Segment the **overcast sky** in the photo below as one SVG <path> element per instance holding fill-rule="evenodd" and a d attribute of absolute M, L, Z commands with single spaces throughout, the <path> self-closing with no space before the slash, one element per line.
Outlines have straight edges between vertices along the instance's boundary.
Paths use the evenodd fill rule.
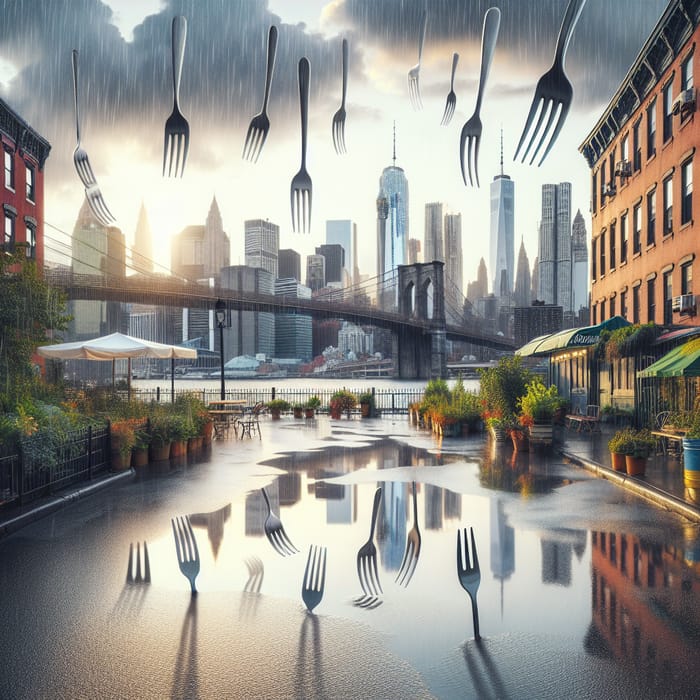
<path fill-rule="evenodd" d="M 516 254 L 523 236 L 531 264 L 536 256 L 541 184 L 572 181 L 574 213 L 580 207 L 590 230 L 588 170 L 578 149 L 623 78 L 667 3 L 663 0 L 587 0 L 569 48 L 565 69 L 574 87 L 573 109 L 552 152 L 540 168 L 512 161 L 539 76 L 551 66 L 558 30 L 567 4 L 565 0 L 428 0 L 427 30 L 420 77 L 424 110 L 413 111 L 407 93 L 407 71 L 417 62 L 419 19 L 426 0 L 28 0 L 0 0 L 0 95 L 53 145 L 46 167 L 46 222 L 62 231 L 71 232 L 85 192 L 72 165 L 75 130 L 70 50 L 79 49 L 81 96 L 81 136 L 107 202 L 130 241 L 142 201 L 147 208 L 160 262 L 169 263 L 169 240 L 186 225 L 204 223 L 213 196 L 217 198 L 232 245 L 232 263 L 243 263 L 243 221 L 250 218 L 268 218 L 281 226 L 281 247 L 293 247 L 305 256 L 324 241 L 326 219 L 349 218 L 358 223 L 361 272 L 375 275 L 376 201 L 381 170 L 392 163 L 392 122 L 397 130 L 397 165 L 404 168 L 409 184 L 410 236 L 423 240 L 424 203 L 442 200 L 447 211 L 462 213 L 465 282 L 475 278 L 480 256 L 488 260 L 489 184 L 499 170 L 501 127 L 504 141 L 504 170 L 516 183 Z M 164 123 L 172 108 L 170 28 L 174 15 L 186 16 L 188 27 L 180 102 L 191 129 L 190 153 L 183 179 L 161 178 Z M 459 135 L 474 108 L 478 83 L 481 33 L 484 13 L 491 5 L 501 9 L 500 34 L 482 108 L 483 131 L 479 164 L 480 189 L 464 187 L 459 169 Z M 289 198 L 290 181 L 299 168 L 300 149 L 297 65 L 303 55 L 311 64 L 308 170 L 313 181 L 312 234 L 292 234 Z M 247 126 L 262 104 L 268 30 L 272 23 L 279 28 L 279 42 L 269 110 L 271 125 L 268 140 L 256 165 L 241 159 Z M 330 124 L 341 97 L 341 38 L 350 41 L 350 68 L 346 129 L 347 155 L 335 155 Z M 460 54 L 456 80 L 457 110 L 449 126 L 440 126 L 454 51 Z"/>

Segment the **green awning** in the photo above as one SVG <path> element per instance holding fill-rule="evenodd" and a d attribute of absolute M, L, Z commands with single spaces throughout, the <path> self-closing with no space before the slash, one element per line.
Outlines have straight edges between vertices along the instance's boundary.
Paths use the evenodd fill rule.
<path fill-rule="evenodd" d="M 637 377 L 644 378 L 691 377 L 700 376 L 700 338 L 696 338 L 680 346 L 675 348 L 645 369 L 637 372 Z"/>
<path fill-rule="evenodd" d="M 535 338 L 514 352 L 518 355 L 525 356 L 546 355 L 569 348 L 579 348 L 590 347 L 598 342 L 601 332 L 605 330 L 612 331 L 631 324 L 624 317 L 616 316 L 593 326 L 562 330 L 556 333 Z"/>

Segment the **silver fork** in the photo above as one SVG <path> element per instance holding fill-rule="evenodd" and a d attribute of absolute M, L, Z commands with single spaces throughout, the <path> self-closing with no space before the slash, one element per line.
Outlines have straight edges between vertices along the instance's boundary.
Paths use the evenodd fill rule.
<path fill-rule="evenodd" d="M 469 175 L 469 185 L 473 186 L 474 180 L 479 187 L 478 170 L 478 153 L 482 130 L 482 124 L 479 116 L 484 89 L 486 84 L 498 36 L 500 21 L 500 10 L 496 8 L 489 8 L 484 17 L 482 36 L 481 69 L 476 104 L 474 112 L 470 119 L 464 124 L 460 138 L 460 161 L 462 176 L 466 186 L 467 182 L 465 171 L 465 143 L 467 147 L 467 164 Z M 473 161 L 474 177 L 472 175 L 472 163 Z"/>
<path fill-rule="evenodd" d="M 261 112 L 251 119 L 247 134 L 242 157 L 252 162 L 257 162 L 267 137 L 270 126 L 267 110 L 271 84 L 274 70 L 278 33 L 277 27 L 272 25 L 269 30 L 268 37 L 267 60 L 267 67 L 263 102 Z"/>
<path fill-rule="evenodd" d="M 165 126 L 163 165 L 163 177 L 168 166 L 168 176 L 172 175 L 173 161 L 175 165 L 174 176 L 178 177 L 178 169 L 180 169 L 180 176 L 184 175 L 184 169 L 189 147 L 189 125 L 179 108 L 179 95 L 187 31 L 187 22 L 185 17 L 177 15 L 172 22 L 172 60 L 174 104 L 172 113 L 167 120 Z M 182 167 L 180 168 L 180 163 L 182 157 Z"/>
<path fill-rule="evenodd" d="M 291 190 L 290 194 L 293 231 L 310 232 L 312 196 L 312 181 L 306 169 L 306 158 L 308 115 L 308 107 L 310 72 L 309 60 L 303 56 L 299 61 L 298 68 L 298 76 L 300 100 L 301 126 L 301 165 L 300 169 L 291 182 Z"/>
<path fill-rule="evenodd" d="M 520 162 L 524 162 L 531 148 L 536 144 L 529 164 L 532 164 L 543 145 L 548 143 L 537 166 L 540 166 L 548 154 L 562 129 L 570 108 L 573 96 L 573 88 L 564 71 L 565 56 L 574 29 L 586 0 L 569 0 L 559 33 L 552 67 L 539 79 L 523 131 L 514 156 L 515 161 L 537 113 L 539 114 L 536 125 L 532 131 Z M 547 115 L 547 121 L 543 129 L 542 126 Z"/>
<path fill-rule="evenodd" d="M 285 531 L 280 519 L 272 512 L 270 501 L 265 488 L 261 488 L 268 510 L 268 515 L 264 524 L 264 529 L 266 536 L 273 547 L 281 556 L 291 555 L 299 551 L 292 543 Z"/>
<path fill-rule="evenodd" d="M 200 570 L 200 559 L 196 539 L 191 524 L 189 516 L 171 519 L 179 567 L 182 574 L 189 580 L 191 588 L 192 595 L 196 595 L 197 591 L 195 585 L 195 580 Z"/>
<path fill-rule="evenodd" d="M 418 520 L 416 490 L 416 483 L 412 481 L 413 503 L 413 514 L 414 524 L 407 536 L 407 540 L 405 552 L 398 574 L 395 581 L 407 587 L 415 571 L 420 553 L 421 543 L 421 537 L 418 525 Z"/>
<path fill-rule="evenodd" d="M 454 82 L 456 69 L 459 58 L 459 54 L 455 52 L 453 55 L 451 74 L 450 90 L 447 97 L 445 108 L 441 122 L 441 125 L 445 126 L 450 123 L 456 107 L 456 95 L 454 91 Z"/>
<path fill-rule="evenodd" d="M 480 639 L 478 609 L 476 599 L 477 592 L 480 584 L 480 570 L 476 546 L 474 537 L 473 528 L 470 527 L 471 551 L 471 564 L 470 561 L 470 546 L 468 541 L 466 528 L 464 528 L 464 544 L 462 544 L 462 533 L 459 529 L 457 532 L 457 571 L 459 580 L 462 586 L 467 592 L 471 600 L 473 619 L 474 637 L 477 641 Z"/>
<path fill-rule="evenodd" d="M 337 154 L 346 153 L 345 138 L 344 132 L 346 113 L 345 107 L 346 99 L 348 71 L 348 43 L 346 39 L 342 39 L 342 95 L 340 107 L 334 115 L 332 125 L 332 132 L 334 147 Z"/>
<path fill-rule="evenodd" d="M 78 78 L 78 50 L 72 49 L 72 63 L 75 113 L 76 119 L 76 126 L 77 144 L 73 155 L 74 165 L 79 176 L 85 187 L 89 187 L 96 184 L 96 179 L 88 158 L 87 152 L 81 147 L 80 130 L 79 101 Z"/>
<path fill-rule="evenodd" d="M 97 183 L 85 188 L 85 195 L 91 210 L 98 220 L 105 226 L 109 226 L 115 222 L 115 218 L 110 211 L 107 206 L 99 187 Z"/>
<path fill-rule="evenodd" d="M 302 586 L 302 598 L 310 613 L 322 600 L 325 586 L 326 564 L 326 556 L 327 552 L 326 547 L 319 547 L 312 545 L 310 546 Z"/>
<path fill-rule="evenodd" d="M 418 56 L 418 63 L 408 71 L 408 82 L 409 94 L 413 108 L 416 110 L 422 109 L 422 102 L 420 94 L 419 78 L 422 53 L 424 43 L 427 21 L 427 9 L 424 9 L 421 16 L 421 23 L 419 39 Z"/>
<path fill-rule="evenodd" d="M 382 493 L 382 488 L 378 487 L 375 493 L 372 511 L 370 532 L 368 540 L 359 550 L 357 556 L 357 567 L 358 575 L 362 589 L 367 596 L 376 596 L 380 593 L 383 593 L 379 580 L 377 566 L 377 551 L 373 541 L 376 520 Z"/>

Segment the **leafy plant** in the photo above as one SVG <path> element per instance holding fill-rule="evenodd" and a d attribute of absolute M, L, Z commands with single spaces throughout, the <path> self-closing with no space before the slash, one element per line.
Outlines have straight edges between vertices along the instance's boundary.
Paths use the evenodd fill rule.
<path fill-rule="evenodd" d="M 613 453 L 629 455 L 639 458 L 648 458 L 652 453 L 656 445 L 656 440 L 648 429 L 635 430 L 631 428 L 625 428 L 616 432 L 608 442 L 608 449 Z"/>
<path fill-rule="evenodd" d="M 517 400 L 518 407 L 524 415 L 532 417 L 535 420 L 551 420 L 555 412 L 560 407 L 560 399 L 556 385 L 551 385 L 547 388 L 539 377 L 536 377 L 527 384 L 526 393 Z"/>
<path fill-rule="evenodd" d="M 266 405 L 268 409 L 272 412 L 281 412 L 286 411 L 290 409 L 290 402 L 284 399 L 274 399 L 267 402 Z"/>
<path fill-rule="evenodd" d="M 321 403 L 320 398 L 316 395 L 312 395 L 314 396 L 309 397 L 305 405 L 306 408 L 316 409 L 320 407 Z"/>
<path fill-rule="evenodd" d="M 355 394 L 345 389 L 339 389 L 331 395 L 330 402 L 331 409 L 335 409 L 341 411 L 350 411 L 356 407 L 357 403 L 357 398 Z"/>
<path fill-rule="evenodd" d="M 522 358 L 518 356 L 502 358 L 496 366 L 480 370 L 480 386 L 479 395 L 487 418 L 489 414 L 497 414 L 502 416 L 515 414 L 518 410 L 517 399 L 525 394 L 527 385 L 533 376 L 532 372 L 522 366 Z"/>

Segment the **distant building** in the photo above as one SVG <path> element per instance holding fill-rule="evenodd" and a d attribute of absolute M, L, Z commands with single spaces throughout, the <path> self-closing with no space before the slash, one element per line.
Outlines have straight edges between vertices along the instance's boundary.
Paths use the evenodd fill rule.
<path fill-rule="evenodd" d="M 275 349 L 274 358 L 297 359 L 307 362 L 312 359 L 312 318 L 309 314 L 295 313 L 276 313 L 275 318 Z M 301 298 L 311 298 L 311 290 L 293 278 L 275 280 L 275 296 L 280 296 L 292 299 Z"/>
<path fill-rule="evenodd" d="M 584 219 L 579 209 L 574 218 L 572 226 L 572 306 L 577 326 L 583 326 L 588 325 L 589 321 L 588 307 L 589 301 L 588 285 L 589 275 L 589 267 L 587 241 L 587 234 Z"/>
<path fill-rule="evenodd" d="M 521 244 L 519 252 L 514 293 L 514 302 L 516 306 L 528 306 L 532 300 L 531 293 L 531 277 L 528 258 L 524 245 L 524 240 L 521 239 Z"/>
<path fill-rule="evenodd" d="M 279 226 L 266 220 L 257 219 L 245 221 L 244 226 L 245 263 L 247 267 L 261 268 L 271 273 L 275 279 L 279 276 L 278 268 L 279 238 Z"/>
<path fill-rule="evenodd" d="M 139 212 L 134 239 L 134 245 L 132 251 L 132 267 L 137 273 L 146 274 L 150 274 L 154 272 L 153 250 L 153 238 L 146 210 L 142 202 Z M 161 272 L 164 271 L 161 267 Z"/>
<path fill-rule="evenodd" d="M 322 255 L 308 255 L 307 258 L 306 281 L 306 286 L 310 288 L 312 292 L 316 292 L 325 287 L 325 257 Z"/>
<path fill-rule="evenodd" d="M 438 202 L 425 203 L 424 245 L 425 262 L 429 262 L 435 260 L 445 262 L 443 226 L 443 204 Z"/>
<path fill-rule="evenodd" d="M 293 278 L 299 282 L 302 282 L 301 271 L 301 257 L 299 253 L 292 249 L 280 249 L 278 255 L 278 275 L 280 279 L 287 278 Z"/>
<path fill-rule="evenodd" d="M 533 305 L 523 307 L 515 307 L 513 311 L 513 320 L 514 324 L 513 333 L 516 346 L 522 346 L 534 338 L 543 335 L 554 333 L 562 329 L 563 319 L 563 310 L 561 306 L 549 305 Z"/>
<path fill-rule="evenodd" d="M 347 274 L 345 262 L 345 251 L 341 244 L 325 244 L 315 248 L 316 255 L 322 255 L 325 260 L 325 284 L 337 283 L 344 287 L 347 280 Z"/>
<path fill-rule="evenodd" d="M 509 297 L 513 290 L 514 272 L 514 182 L 503 171 L 503 156 L 501 147 L 501 173 L 495 177 L 490 186 L 490 213 L 489 270 L 492 276 L 491 290 L 496 297 Z"/>
<path fill-rule="evenodd" d="M 467 298 L 472 304 L 476 304 L 478 300 L 488 296 L 488 275 L 485 262 L 482 256 L 480 260 L 477 272 L 477 278 L 475 281 L 468 283 Z"/>
<path fill-rule="evenodd" d="M 0 200 L 4 220 L 2 250 L 13 251 L 18 244 L 26 244 L 25 253 L 27 257 L 36 261 L 38 267 L 42 269 L 44 262 L 44 165 L 51 148 L 50 144 L 22 119 L 4 100 L 0 99 L 0 133 L 4 161 L 3 182 L 0 188 Z"/>
<path fill-rule="evenodd" d="M 350 286 L 359 284 L 359 273 L 357 247 L 357 226 L 352 220 L 328 220 L 326 223 L 326 244 L 337 244 L 341 246 L 344 252 L 344 266 L 347 271 L 348 282 Z"/>
<path fill-rule="evenodd" d="M 463 294 L 463 265 L 462 242 L 462 219 L 461 214 L 451 214 L 449 213 L 444 215 L 444 260 L 445 264 L 444 273 L 446 285 L 446 290 L 448 281 L 450 285 L 449 289 L 456 293 L 456 299 L 458 299 L 461 306 Z"/>
<path fill-rule="evenodd" d="M 408 264 L 411 265 L 416 263 L 421 262 L 421 243 L 419 239 L 411 238 L 408 241 Z"/>
<path fill-rule="evenodd" d="M 343 322 L 342 326 L 338 333 L 338 348 L 346 357 L 351 353 L 358 357 L 362 355 L 370 355 L 373 351 L 373 337 L 371 333 L 366 333 L 360 326 L 347 322 Z"/>

